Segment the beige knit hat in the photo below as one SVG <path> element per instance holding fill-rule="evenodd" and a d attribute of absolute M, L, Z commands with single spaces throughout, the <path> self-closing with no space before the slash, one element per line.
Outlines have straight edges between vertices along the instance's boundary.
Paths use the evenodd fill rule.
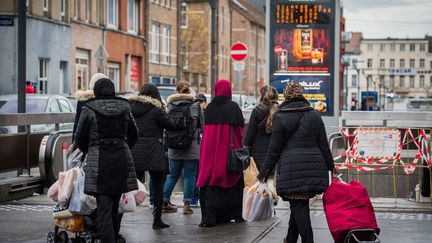
<path fill-rule="evenodd" d="M 97 80 L 98 81 L 100 79 L 107 78 L 108 80 L 108 78 L 105 74 L 101 73 L 95 73 L 91 78 L 89 83 L 88 90 L 93 90 L 94 86 Z"/>

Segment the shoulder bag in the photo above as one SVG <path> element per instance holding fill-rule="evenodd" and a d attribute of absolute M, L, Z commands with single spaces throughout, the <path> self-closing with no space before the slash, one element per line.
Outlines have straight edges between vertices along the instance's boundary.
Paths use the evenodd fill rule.
<path fill-rule="evenodd" d="M 231 124 L 230 133 L 230 147 L 228 152 L 227 161 L 227 170 L 230 172 L 241 172 L 249 167 L 250 160 L 249 155 L 249 151 L 247 148 L 243 148 L 235 149 L 233 144 L 233 140 L 234 132 L 233 127 Z"/>

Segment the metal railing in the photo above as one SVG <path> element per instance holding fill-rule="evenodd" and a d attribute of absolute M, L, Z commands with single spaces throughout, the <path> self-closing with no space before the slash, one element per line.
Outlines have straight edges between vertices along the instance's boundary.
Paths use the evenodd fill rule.
<path fill-rule="evenodd" d="M 36 132 L 32 132 L 31 127 L 34 125 L 51 124 L 55 125 L 54 130 L 57 131 L 60 129 L 60 125 L 64 123 L 74 123 L 75 113 L 19 113 L 17 114 L 0 114 L 0 127 L 11 126 L 24 126 L 26 131 L 17 133 L 5 134 L 0 134 L 0 153 L 2 156 L 0 163 L 0 172 L 18 170 L 26 168 L 30 175 L 30 168 L 38 166 L 39 147 L 43 136 L 47 135 L 51 131 Z"/>

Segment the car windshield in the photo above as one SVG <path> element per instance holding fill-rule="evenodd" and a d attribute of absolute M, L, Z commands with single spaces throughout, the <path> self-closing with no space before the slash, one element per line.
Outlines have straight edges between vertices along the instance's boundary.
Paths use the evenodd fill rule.
<path fill-rule="evenodd" d="M 44 113 L 47 103 L 47 99 L 27 98 L 26 101 L 26 113 Z M 0 114 L 13 114 L 18 112 L 18 103 L 16 98 L 11 98 L 13 99 L 6 99 L 0 100 Z"/>

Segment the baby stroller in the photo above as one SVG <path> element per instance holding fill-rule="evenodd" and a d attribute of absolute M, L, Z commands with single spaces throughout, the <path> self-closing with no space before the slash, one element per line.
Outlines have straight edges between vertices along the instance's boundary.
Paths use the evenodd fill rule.
<path fill-rule="evenodd" d="M 335 179 L 324 194 L 323 199 L 324 209 L 328 225 L 331 233 L 336 243 L 376 243 L 380 242 L 378 237 L 380 230 L 377 225 L 375 213 L 366 189 L 358 182 L 353 179 L 350 183 L 346 183 L 339 179 Z"/>
<path fill-rule="evenodd" d="M 75 242 L 92 243 L 97 242 L 98 237 L 97 230 L 95 222 L 96 216 L 96 212 L 94 212 L 88 216 L 77 214 L 71 213 L 67 208 L 63 208 L 60 204 L 55 207 L 53 217 L 55 226 L 53 231 L 48 233 L 47 238 L 47 243 L 58 243 Z M 75 237 L 69 239 L 68 231 L 75 234 Z"/>

